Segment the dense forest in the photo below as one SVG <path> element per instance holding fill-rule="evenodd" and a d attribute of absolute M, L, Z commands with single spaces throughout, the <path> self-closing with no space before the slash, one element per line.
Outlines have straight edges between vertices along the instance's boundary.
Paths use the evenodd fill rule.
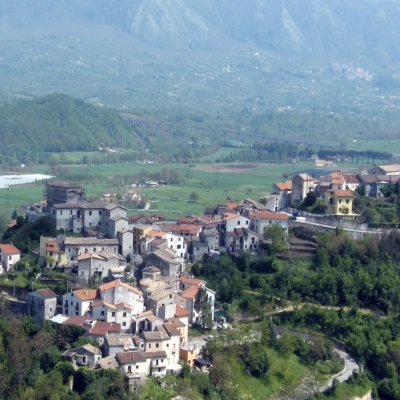
<path fill-rule="evenodd" d="M 210 259 L 192 268 L 192 272 L 203 277 L 218 294 L 218 300 L 227 313 L 233 317 L 240 310 L 246 314 L 263 317 L 265 310 L 272 310 L 274 306 L 283 307 L 290 305 L 295 311 L 275 318 L 276 323 L 283 323 L 325 334 L 332 338 L 342 340 L 366 367 L 370 378 L 382 399 L 397 399 L 400 394 L 400 386 L 397 353 L 399 325 L 398 314 L 400 310 L 400 278 L 398 247 L 400 243 L 400 233 L 396 230 L 378 237 L 367 237 L 358 241 L 351 239 L 339 229 L 335 232 L 318 236 L 318 249 L 315 256 L 295 258 L 281 258 L 279 249 L 267 247 L 264 252 L 253 258 L 244 253 L 236 257 L 222 256 L 219 261 Z"/>
<path fill-rule="evenodd" d="M 213 153 L 230 138 L 243 142 L 244 146 L 252 149 L 242 151 L 235 156 L 237 160 L 258 162 L 262 161 L 283 162 L 300 157 L 306 158 L 318 150 L 318 144 L 312 146 L 305 143 L 323 139 L 327 130 L 331 139 L 345 139 L 357 131 L 356 137 L 366 138 L 379 137 L 391 138 L 397 135 L 397 122 L 389 120 L 372 120 L 366 117 L 343 116 L 320 112 L 308 113 L 294 110 L 283 113 L 271 110 L 256 113 L 248 118 L 249 129 L 245 133 L 254 133 L 266 137 L 267 143 L 260 137 L 240 136 L 240 129 L 234 121 L 200 113 L 195 115 L 190 112 L 171 117 L 169 121 L 175 124 L 189 124 L 187 128 L 172 125 L 168 127 L 131 125 L 114 110 L 92 105 L 65 95 L 54 94 L 44 97 L 1 105 L 0 126 L 0 136 L 3 140 L 3 145 L 0 150 L 0 165 L 4 167 L 15 167 L 19 165 L 46 164 L 53 161 L 54 153 L 60 153 L 78 151 L 89 152 L 78 160 L 85 164 L 92 163 L 142 161 L 146 159 L 162 162 L 185 162 Z M 371 150 L 362 152 L 339 148 L 319 151 L 319 157 L 334 156 L 345 157 L 355 163 L 366 162 L 384 161 L 390 158 L 390 154 Z M 118 150 L 110 154 L 103 153 L 93 154 L 101 144 Z M 196 127 L 202 128 L 201 142 Z M 306 144 L 290 143 L 292 139 Z M 279 138 L 273 141 L 268 140 L 268 136 Z M 218 161 L 231 161 L 228 157 Z M 284 138 L 289 142 L 279 142 Z"/>
<path fill-rule="evenodd" d="M 1 107 L 0 120 L 0 136 L 2 140 L 2 146 L 0 152 L 0 164 L 14 166 L 20 164 L 38 164 L 48 161 L 47 152 L 82 151 L 95 151 L 102 143 L 106 146 L 113 147 L 117 146 L 134 148 L 139 142 L 133 129 L 129 127 L 115 111 L 92 105 L 65 95 L 54 94 L 42 98 L 20 101 L 14 104 L 6 104 Z"/>

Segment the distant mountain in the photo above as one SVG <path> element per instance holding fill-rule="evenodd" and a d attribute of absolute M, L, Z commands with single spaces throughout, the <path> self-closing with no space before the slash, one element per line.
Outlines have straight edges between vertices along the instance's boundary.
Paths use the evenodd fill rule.
<path fill-rule="evenodd" d="M 386 62 L 397 62 L 400 58 L 400 0 L 301 0 L 200 0 L 82 0 L 78 1 L 58 0 L 20 0 L 16 2 L 0 0 L 0 36 L 11 38 L 35 37 L 65 34 L 74 36 L 90 30 L 93 25 L 111 27 L 120 32 L 130 33 L 131 37 L 160 48 L 193 49 L 219 47 L 227 37 L 239 43 L 250 43 L 286 55 L 304 55 L 308 57 L 334 56 L 356 60 L 360 57 L 367 59 L 379 58 Z"/>
<path fill-rule="evenodd" d="M 84 102 L 65 95 L 53 94 L 48 96 L 28 101 L 24 100 L 11 105 L 6 105 L 0 108 L 0 134 L 2 145 L 0 149 L 0 161 L 9 162 L 12 158 L 21 162 L 39 162 L 38 157 L 45 152 L 84 151 L 95 151 L 102 142 L 111 147 L 132 147 L 139 142 L 135 133 L 115 111 L 110 110 L 88 104 Z"/>
<path fill-rule="evenodd" d="M 19 0 L 15 2 L 0 0 L 0 102 L 7 96 L 34 96 L 58 92 L 122 109 L 138 110 L 157 119 L 156 113 L 164 118 L 183 115 L 186 111 L 228 115 L 232 124 L 246 124 L 235 119 L 238 114 L 248 115 L 264 108 L 294 107 L 339 112 L 371 112 L 364 104 L 383 107 L 375 89 L 391 91 L 398 86 L 400 54 L 400 0 L 108 0 Z M 367 70 L 361 81 L 353 81 L 353 76 L 342 72 L 353 68 Z M 332 62 L 338 62 L 340 72 L 332 71 Z"/>

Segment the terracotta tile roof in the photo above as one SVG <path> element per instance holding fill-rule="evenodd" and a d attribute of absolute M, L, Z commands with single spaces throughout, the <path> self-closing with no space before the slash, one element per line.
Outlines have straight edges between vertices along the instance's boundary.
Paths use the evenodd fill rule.
<path fill-rule="evenodd" d="M 126 303 L 119 303 L 115 305 L 111 303 L 104 300 L 99 300 L 92 303 L 92 307 L 94 308 L 99 306 L 103 306 L 103 305 L 109 308 L 116 309 L 132 309 L 130 305 Z"/>
<path fill-rule="evenodd" d="M 143 295 L 143 293 L 138 289 L 130 285 L 123 282 L 120 282 L 119 280 L 115 280 L 113 281 L 108 283 L 100 286 L 99 289 L 101 292 L 112 289 L 118 287 L 124 287 L 133 292 L 134 292 L 139 295 Z"/>
<path fill-rule="evenodd" d="M 235 214 L 227 213 L 225 214 L 224 215 L 224 220 L 230 220 L 235 219 L 242 216 L 238 215 L 240 214 Z"/>
<path fill-rule="evenodd" d="M 201 279 L 189 278 L 182 276 L 180 279 L 181 282 L 184 283 L 193 285 L 197 285 L 197 286 L 205 282 Z"/>
<path fill-rule="evenodd" d="M 285 221 L 283 220 L 288 220 L 288 215 L 284 213 L 277 213 L 265 211 L 259 211 L 252 214 L 252 216 L 257 216 L 261 219 L 272 220 L 280 220 Z"/>
<path fill-rule="evenodd" d="M 190 315 L 189 311 L 182 307 L 183 306 L 178 305 L 176 306 L 175 317 L 186 317 Z"/>
<path fill-rule="evenodd" d="M 346 174 L 342 175 L 344 176 L 346 183 L 360 183 L 360 181 L 357 176 L 358 175 L 350 174 Z"/>
<path fill-rule="evenodd" d="M 9 255 L 17 254 L 21 254 L 20 250 L 17 248 L 12 244 L 2 244 L 1 246 L 0 244 L 0 249 L 3 253 L 4 252 Z"/>
<path fill-rule="evenodd" d="M 78 289 L 80 290 L 73 291 L 73 295 L 78 297 L 80 300 L 84 301 L 88 301 L 96 299 L 98 297 L 97 294 L 98 294 L 96 289 Z"/>
<path fill-rule="evenodd" d="M 146 233 L 146 237 L 153 237 L 161 239 L 165 237 L 165 236 L 169 233 L 160 231 L 153 230 L 147 234 Z"/>
<path fill-rule="evenodd" d="M 88 331 L 93 327 L 90 325 L 84 325 L 84 324 L 88 319 L 88 317 L 84 316 L 72 316 L 62 323 L 65 325 L 77 325 L 82 326 Z"/>
<path fill-rule="evenodd" d="M 175 327 L 180 328 L 178 327 L 183 327 L 187 326 L 178 318 L 177 317 L 173 318 L 170 318 L 166 319 L 166 322 L 169 324 L 173 324 Z"/>
<path fill-rule="evenodd" d="M 227 207 L 233 209 L 239 206 L 240 202 L 238 201 L 227 201 L 225 204 Z"/>
<path fill-rule="evenodd" d="M 288 190 L 292 190 L 292 181 L 286 181 L 284 182 L 275 184 L 278 189 L 282 191 Z"/>
<path fill-rule="evenodd" d="M 349 190 L 328 190 L 328 192 L 333 193 L 335 196 L 340 197 L 353 197 L 353 193 Z"/>
<path fill-rule="evenodd" d="M 189 299 L 194 299 L 197 294 L 199 289 L 198 286 L 192 286 L 182 292 L 181 297 Z"/>
<path fill-rule="evenodd" d="M 154 315 L 153 310 L 148 310 L 146 311 L 145 311 L 137 315 L 137 318 L 140 318 L 145 317 L 150 315 Z"/>
<path fill-rule="evenodd" d="M 164 323 L 164 327 L 167 332 L 169 336 L 180 336 L 180 333 L 176 326 L 172 323 Z"/>
<path fill-rule="evenodd" d="M 43 297 L 47 299 L 53 298 L 57 298 L 57 294 L 55 292 L 48 288 L 43 288 L 45 289 L 40 289 L 36 291 L 38 293 Z"/>
<path fill-rule="evenodd" d="M 17 225 L 17 221 L 18 220 L 14 219 L 10 221 L 9 221 L 7 225 L 7 228 L 11 228 Z"/>
<path fill-rule="evenodd" d="M 99 336 L 104 336 L 109 333 L 121 332 L 121 324 L 119 323 L 111 323 L 103 321 L 97 321 L 94 326 L 94 327 L 90 329 L 89 334 Z"/>
<path fill-rule="evenodd" d="M 133 364 L 146 362 L 146 357 L 144 353 L 137 351 L 133 351 L 131 352 L 127 352 L 117 353 L 116 355 L 116 359 L 119 364 L 124 364 L 133 363 Z"/>
<path fill-rule="evenodd" d="M 78 255 L 77 260 L 80 261 L 93 258 L 96 259 L 105 261 L 105 259 L 99 255 L 97 254 L 83 254 L 79 256 Z"/>

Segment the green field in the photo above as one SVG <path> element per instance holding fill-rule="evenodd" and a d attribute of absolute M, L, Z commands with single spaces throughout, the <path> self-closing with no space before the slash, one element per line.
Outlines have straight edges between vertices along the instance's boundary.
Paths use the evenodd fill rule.
<path fill-rule="evenodd" d="M 348 150 L 367 150 L 383 152 L 387 152 L 397 154 L 395 153 L 400 153 L 400 140 L 358 140 L 355 142 L 351 140 L 344 141 L 344 142 Z M 343 142 L 337 141 L 324 141 L 317 144 L 321 145 L 338 146 Z"/>
<path fill-rule="evenodd" d="M 104 191 L 114 191 L 121 195 L 127 190 L 133 190 L 147 195 L 152 203 L 148 212 L 160 211 L 170 218 L 180 215 L 198 214 L 203 212 L 205 207 L 209 207 L 222 203 L 228 200 L 242 200 L 246 198 L 257 200 L 264 195 L 270 193 L 273 184 L 284 180 L 293 173 L 304 170 L 315 168 L 315 164 L 310 162 L 294 164 L 267 164 L 233 163 L 227 164 L 219 163 L 211 164 L 207 163 L 199 164 L 143 164 L 133 163 L 105 164 L 85 166 L 69 166 L 70 173 L 74 174 L 77 181 L 84 189 L 87 197 L 95 197 L 99 198 Z M 34 183 L 36 184 L 12 186 L 8 189 L 0 189 L 0 208 L 8 215 L 14 209 L 22 205 L 28 205 L 39 202 L 44 198 L 43 194 L 45 189 L 44 183 Z M 143 170 L 154 172 L 160 171 L 164 168 L 178 171 L 186 180 L 183 184 L 150 188 L 141 187 L 133 188 L 129 184 L 133 182 L 131 176 Z M 48 166 L 35 166 L 25 173 L 41 173 L 48 172 Z M 355 168 L 356 164 L 342 163 L 333 168 L 349 170 Z M 190 201 L 190 195 L 194 190 L 199 194 L 199 198 L 196 202 Z M 131 215 L 142 211 L 128 207 L 128 213 Z"/>

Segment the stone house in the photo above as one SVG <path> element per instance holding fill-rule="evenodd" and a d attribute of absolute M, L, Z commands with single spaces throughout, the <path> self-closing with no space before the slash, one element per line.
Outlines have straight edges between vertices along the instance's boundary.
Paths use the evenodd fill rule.
<path fill-rule="evenodd" d="M 98 298 L 97 290 L 93 289 L 81 289 L 71 292 L 67 293 L 63 295 L 62 306 L 64 315 L 75 316 L 82 316 L 87 315 L 91 308 L 91 304 Z"/>
<path fill-rule="evenodd" d="M 72 237 L 65 237 L 64 242 L 64 246 L 66 255 L 69 263 L 77 263 L 79 256 L 85 254 L 97 254 L 102 252 L 106 252 L 114 254 L 118 254 L 119 244 L 118 239 L 99 239 L 95 237 L 78 238 Z"/>
<path fill-rule="evenodd" d="M 308 192 L 313 191 L 317 183 L 314 178 L 304 173 L 296 175 L 292 179 L 292 187 L 291 204 L 304 200 Z"/>
<path fill-rule="evenodd" d="M 108 283 L 100 286 L 99 289 L 100 299 L 114 305 L 123 304 L 127 304 L 131 309 L 131 315 L 135 316 L 139 314 L 144 311 L 144 300 L 142 291 L 128 284 L 116 280 Z M 107 321 L 110 322 L 115 322 L 113 321 Z"/>
<path fill-rule="evenodd" d="M 272 224 L 279 224 L 285 231 L 287 234 L 288 228 L 288 221 L 289 221 L 287 213 L 277 213 L 266 211 L 258 211 L 250 214 L 251 222 L 250 229 L 259 235 L 260 239 L 261 239 L 264 232 L 264 229 Z"/>
<path fill-rule="evenodd" d="M 171 249 L 166 248 L 164 249 L 159 249 L 150 254 L 144 255 L 144 267 L 155 266 L 161 270 L 162 275 L 167 276 L 179 276 L 183 270 L 185 265 L 184 259 L 183 259 Z"/>
<path fill-rule="evenodd" d="M 47 288 L 28 293 L 28 307 L 29 315 L 31 316 L 34 323 L 39 325 L 43 325 L 45 321 L 51 318 L 56 314 L 57 300 L 57 295 L 51 289 Z"/>
<path fill-rule="evenodd" d="M 7 272 L 11 270 L 15 264 L 19 262 L 21 253 L 19 249 L 17 248 L 11 243 L 12 244 L 4 244 L 0 245 L 0 261 L 3 266 L 3 272 Z"/>
<path fill-rule="evenodd" d="M 62 356 L 70 361 L 74 364 L 80 366 L 85 366 L 91 368 L 97 367 L 99 361 L 102 357 L 101 351 L 97 348 L 90 344 L 87 344 L 82 346 L 65 351 Z"/>
<path fill-rule="evenodd" d="M 82 254 L 77 257 L 78 267 L 78 277 L 85 280 L 87 283 L 95 274 L 97 279 L 101 282 L 108 277 L 108 272 L 110 269 L 121 268 L 125 269 L 126 263 L 125 258 L 117 254 L 113 254 L 105 251 L 98 253 L 88 253 Z"/>

